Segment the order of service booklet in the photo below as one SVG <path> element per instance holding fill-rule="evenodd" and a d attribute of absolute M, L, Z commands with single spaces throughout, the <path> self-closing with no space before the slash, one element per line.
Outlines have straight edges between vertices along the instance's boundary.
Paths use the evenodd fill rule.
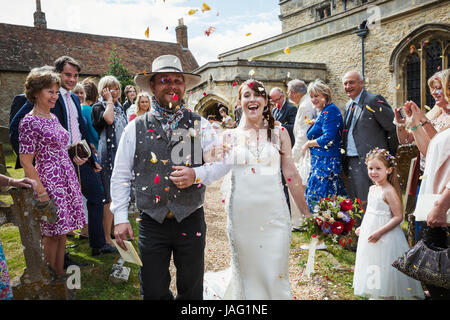
<path fill-rule="evenodd" d="M 126 245 L 127 251 L 123 250 L 117 243 L 116 240 L 112 240 L 115 246 L 118 250 L 121 256 L 125 261 L 136 264 L 142 267 L 143 265 L 141 260 L 134 247 L 130 241 L 123 240 L 125 241 L 122 242 Z"/>

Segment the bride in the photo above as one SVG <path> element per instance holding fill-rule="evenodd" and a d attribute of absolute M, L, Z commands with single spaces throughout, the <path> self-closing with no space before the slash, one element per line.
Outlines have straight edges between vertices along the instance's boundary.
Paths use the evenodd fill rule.
<path fill-rule="evenodd" d="M 239 89 L 238 104 L 243 108 L 243 117 L 238 128 L 225 131 L 222 137 L 227 150 L 221 161 L 204 165 L 201 173 L 197 171 L 197 176 L 206 185 L 230 172 L 225 178 L 222 188 L 225 196 L 225 204 L 228 220 L 227 227 L 231 250 L 231 269 L 216 273 L 206 273 L 204 283 L 204 299 L 219 296 L 224 299 L 255 300 L 277 299 L 292 299 L 289 281 L 289 255 L 291 231 L 290 216 L 281 180 L 280 165 L 293 198 L 301 212 L 306 216 L 311 215 L 306 204 L 302 182 L 293 161 L 290 139 L 287 131 L 274 121 L 271 113 L 268 95 L 262 83 L 251 79 L 243 83 Z"/>

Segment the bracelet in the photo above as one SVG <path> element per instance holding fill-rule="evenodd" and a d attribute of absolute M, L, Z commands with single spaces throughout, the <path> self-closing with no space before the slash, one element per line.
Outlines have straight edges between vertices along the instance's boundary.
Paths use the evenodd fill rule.
<path fill-rule="evenodd" d="M 415 127 L 409 128 L 411 131 L 415 131 L 423 125 L 422 123 L 418 123 L 420 124 Z"/>
<path fill-rule="evenodd" d="M 404 127 L 407 125 L 403 123 L 403 124 L 398 123 L 394 118 L 393 124 L 397 127 Z"/>
<path fill-rule="evenodd" d="M 428 118 L 426 121 L 422 122 L 423 121 L 419 122 L 423 125 L 422 126 L 428 123 L 429 124 L 431 124 L 431 122 Z"/>

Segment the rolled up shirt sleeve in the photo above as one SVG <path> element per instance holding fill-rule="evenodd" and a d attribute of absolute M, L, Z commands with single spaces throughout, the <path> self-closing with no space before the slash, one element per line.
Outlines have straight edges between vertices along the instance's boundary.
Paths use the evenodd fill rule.
<path fill-rule="evenodd" d="M 111 195 L 112 201 L 110 209 L 114 215 L 114 224 L 126 223 L 129 222 L 128 217 L 128 207 L 130 199 L 131 184 L 131 180 L 133 177 L 134 158 L 136 145 L 136 135 L 135 120 L 127 125 L 120 140 L 117 151 L 113 170 L 111 178 Z"/>

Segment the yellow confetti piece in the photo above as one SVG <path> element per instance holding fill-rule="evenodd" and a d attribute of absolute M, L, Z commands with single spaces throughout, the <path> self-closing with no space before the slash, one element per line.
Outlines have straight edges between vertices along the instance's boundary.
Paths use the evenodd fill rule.
<path fill-rule="evenodd" d="M 246 36 L 249 36 L 253 33 L 247 33 Z"/>
<path fill-rule="evenodd" d="M 284 49 L 284 53 L 286 54 L 290 54 L 290 48 L 288 47 Z"/>
<path fill-rule="evenodd" d="M 161 160 L 161 161 L 165 166 L 169 160 Z"/>
<path fill-rule="evenodd" d="M 399 90 L 400 88 L 400 84 L 399 84 L 393 88 L 397 89 L 395 90 Z"/>
<path fill-rule="evenodd" d="M 154 165 L 157 161 L 157 158 L 155 154 L 152 152 L 151 151 L 152 158 L 150 160 Z"/>
<path fill-rule="evenodd" d="M 203 3 L 202 7 L 201 11 L 202 9 L 202 12 L 209 11 L 211 10 L 210 6 L 205 3 Z"/>
<path fill-rule="evenodd" d="M 190 9 L 188 13 L 189 15 L 193 15 L 199 10 L 195 9 L 192 9 L 191 10 Z"/>
<path fill-rule="evenodd" d="M 149 28 L 148 26 L 145 32 L 145 35 L 148 39 L 149 37 Z"/>
<path fill-rule="evenodd" d="M 367 105 L 366 106 L 366 107 L 369 111 L 374 112 L 376 111 L 374 110 Z"/>

